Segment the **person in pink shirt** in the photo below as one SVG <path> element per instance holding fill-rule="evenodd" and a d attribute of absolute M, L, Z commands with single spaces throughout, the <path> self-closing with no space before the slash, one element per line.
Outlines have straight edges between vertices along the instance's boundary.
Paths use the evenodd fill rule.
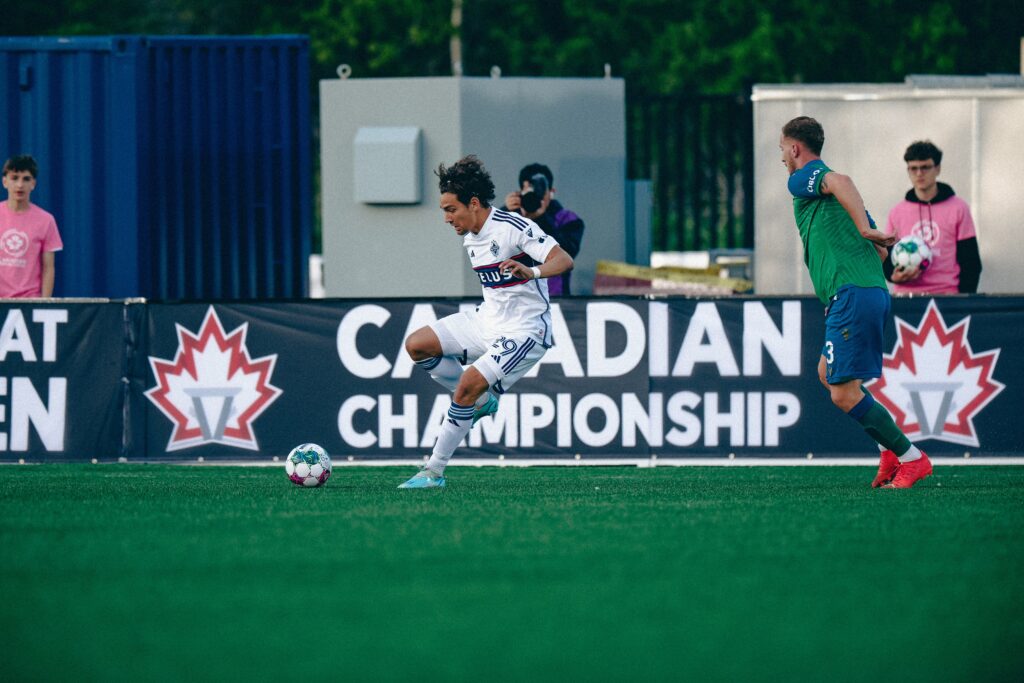
<path fill-rule="evenodd" d="M 916 234 L 927 243 L 932 253 L 930 264 L 925 270 L 896 268 L 888 258 L 884 263 L 885 276 L 894 284 L 894 293 L 935 294 L 976 293 L 982 268 L 974 223 L 967 203 L 955 195 L 952 187 L 937 180 L 941 170 L 942 151 L 930 141 L 919 141 L 911 144 L 904 153 L 908 174 L 913 185 L 906 197 L 889 212 L 886 232 L 901 238 Z"/>
<path fill-rule="evenodd" d="M 7 191 L 7 199 L 0 204 L 0 298 L 52 297 L 55 275 L 55 252 L 60 251 L 63 245 L 54 217 L 50 213 L 31 203 L 30 196 L 36 185 L 38 165 L 31 156 L 24 155 L 8 158 L 3 167 L 2 185 Z"/>

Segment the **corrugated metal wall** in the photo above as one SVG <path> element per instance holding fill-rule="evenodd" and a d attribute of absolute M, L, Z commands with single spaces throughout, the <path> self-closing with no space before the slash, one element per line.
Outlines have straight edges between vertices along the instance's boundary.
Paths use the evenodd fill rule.
<path fill-rule="evenodd" d="M 304 297 L 312 226 L 310 83 L 307 38 L 298 36 L 252 37 L 158 37 L 118 36 L 91 38 L 0 38 L 0 157 L 29 152 L 42 167 L 33 201 L 55 214 L 66 248 L 58 257 L 55 294 L 62 296 L 141 296 L 163 299 Z"/>

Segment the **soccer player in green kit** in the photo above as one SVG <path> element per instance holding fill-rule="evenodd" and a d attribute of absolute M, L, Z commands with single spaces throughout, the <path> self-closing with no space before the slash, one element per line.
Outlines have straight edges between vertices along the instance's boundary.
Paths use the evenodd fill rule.
<path fill-rule="evenodd" d="M 933 472 L 929 458 L 907 439 L 884 407 L 863 386 L 864 381 L 881 376 L 883 329 L 892 307 L 881 263 L 896 238 L 877 230 L 852 179 L 829 169 L 819 156 L 824 142 L 824 129 L 815 119 L 803 116 L 791 120 L 783 127 L 780 142 L 782 160 L 790 174 L 788 188 L 793 196 L 795 218 L 804 250 L 804 258 L 817 296 L 826 305 L 825 340 L 818 366 L 819 379 L 830 392 L 832 402 L 859 423 L 882 450 L 879 468 L 871 487 L 909 488 Z"/>

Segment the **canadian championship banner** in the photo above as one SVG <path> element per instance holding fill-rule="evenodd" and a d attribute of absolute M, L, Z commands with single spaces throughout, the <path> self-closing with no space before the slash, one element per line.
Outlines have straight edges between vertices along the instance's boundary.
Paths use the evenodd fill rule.
<path fill-rule="evenodd" d="M 430 452 L 450 402 L 450 394 L 410 361 L 403 340 L 413 331 L 477 301 L 387 300 L 365 301 L 4 306 L 7 318 L 0 336 L 0 457 L 45 460 L 125 457 L 152 460 L 247 460 L 283 456 L 298 443 L 317 442 L 336 458 L 420 458 Z M 816 374 L 823 343 L 823 311 L 817 299 L 739 297 L 713 300 L 564 299 L 553 306 L 554 346 L 523 379 L 501 396 L 498 413 L 479 422 L 455 457 L 562 458 L 735 457 L 872 457 L 878 450 L 857 424 L 832 405 Z M 883 376 L 867 385 L 912 440 L 933 455 L 1024 455 L 1024 425 L 1016 414 L 1024 372 L 1019 354 L 1001 353 L 1024 326 L 1024 297 L 974 297 L 894 299 L 894 317 L 886 332 Z"/>

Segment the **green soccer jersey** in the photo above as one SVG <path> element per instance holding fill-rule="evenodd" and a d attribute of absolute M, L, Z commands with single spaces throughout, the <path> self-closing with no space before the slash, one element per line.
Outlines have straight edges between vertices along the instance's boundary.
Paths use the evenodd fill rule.
<path fill-rule="evenodd" d="M 793 195 L 794 213 L 804 250 L 804 261 L 808 268 L 815 292 L 820 300 L 827 305 L 832 296 L 844 285 L 887 288 L 880 259 L 873 243 L 863 237 L 846 211 L 834 196 L 820 194 L 821 181 L 830 170 L 821 160 L 814 160 L 790 176 L 789 189 Z"/>

